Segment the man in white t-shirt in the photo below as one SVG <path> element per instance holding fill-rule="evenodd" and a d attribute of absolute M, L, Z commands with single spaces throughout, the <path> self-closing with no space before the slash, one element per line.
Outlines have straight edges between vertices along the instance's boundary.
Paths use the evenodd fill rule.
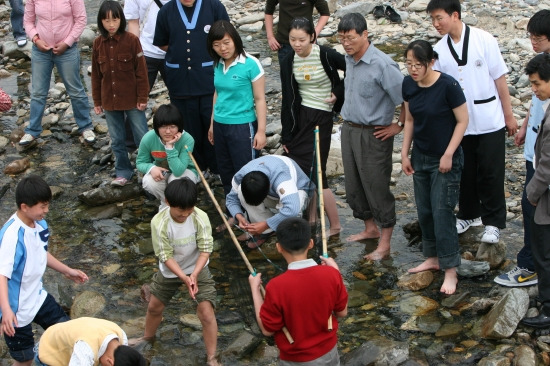
<path fill-rule="evenodd" d="M 128 31 L 139 37 L 147 64 L 149 84 L 151 90 L 156 80 L 157 75 L 160 72 L 162 79 L 165 80 L 164 61 L 166 52 L 153 45 L 153 41 L 155 30 L 157 16 L 158 12 L 162 5 L 166 4 L 170 0 L 126 0 L 124 6 L 124 14 L 128 22 Z"/>
<path fill-rule="evenodd" d="M 481 241 L 487 243 L 495 243 L 499 241 L 500 230 L 506 227 L 506 209 L 504 193 L 505 143 L 506 131 L 510 137 L 517 132 L 518 126 L 513 114 L 506 78 L 508 70 L 500 52 L 496 39 L 490 34 L 480 29 L 468 26 L 461 21 L 461 5 L 459 0 L 431 0 L 426 8 L 435 28 L 443 37 L 433 49 L 440 55 L 433 68 L 450 75 L 459 82 L 466 97 L 469 116 L 469 124 L 461 144 L 464 152 L 464 167 L 460 183 L 459 210 L 457 217 L 457 231 L 462 234 L 471 226 L 485 225 L 485 230 Z"/>

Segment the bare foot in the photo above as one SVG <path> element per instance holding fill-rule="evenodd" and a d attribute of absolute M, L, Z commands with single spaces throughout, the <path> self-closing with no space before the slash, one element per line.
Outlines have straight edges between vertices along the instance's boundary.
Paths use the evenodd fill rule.
<path fill-rule="evenodd" d="M 144 344 L 145 343 L 153 343 L 155 339 L 154 335 L 153 337 L 146 337 L 132 338 L 128 339 L 128 346 L 133 347 L 139 346 Z"/>
<path fill-rule="evenodd" d="M 376 239 L 380 237 L 380 233 L 378 229 L 374 230 L 368 230 L 370 231 L 365 230 L 357 234 L 351 235 L 347 238 L 346 237 L 346 241 L 350 242 L 354 241 L 358 241 L 366 239 Z"/>
<path fill-rule="evenodd" d="M 237 239 L 239 242 L 243 242 L 251 238 L 251 235 L 246 232 L 244 232 L 244 233 L 238 236 Z"/>
<path fill-rule="evenodd" d="M 388 248 L 388 250 L 377 248 L 376 250 L 364 256 L 364 259 L 375 261 L 380 260 L 386 257 L 390 254 L 390 250 Z"/>
<path fill-rule="evenodd" d="M 410 273 L 416 273 L 431 270 L 438 270 L 440 269 L 439 264 L 437 257 L 433 258 L 431 257 L 427 259 L 421 264 L 416 267 L 412 268 L 407 271 Z"/>
<path fill-rule="evenodd" d="M 330 229 L 325 232 L 327 233 L 325 233 L 327 237 L 333 236 L 339 234 L 341 230 L 341 227 L 336 228 L 332 228 L 332 226 Z"/>
<path fill-rule="evenodd" d="M 217 233 L 225 231 L 227 228 L 228 227 L 224 224 L 226 223 L 223 223 L 219 225 L 215 229 Z M 227 221 L 230 227 L 231 226 L 235 224 L 235 222 L 234 218 L 232 218 L 232 217 L 227 220 Z"/>
<path fill-rule="evenodd" d="M 445 269 L 445 276 L 444 281 L 440 290 L 440 292 L 445 294 L 448 295 L 454 294 L 456 290 L 456 288 L 458 281 L 456 272 L 456 268 Z"/>

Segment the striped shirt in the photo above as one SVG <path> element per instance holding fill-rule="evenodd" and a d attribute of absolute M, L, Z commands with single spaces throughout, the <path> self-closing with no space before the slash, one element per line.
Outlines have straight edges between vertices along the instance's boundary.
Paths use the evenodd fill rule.
<path fill-rule="evenodd" d="M 388 56 L 378 49 L 371 43 L 362 57 L 356 63 L 352 56 L 346 55 L 345 98 L 341 113 L 342 119 L 360 124 L 379 126 L 391 125 L 395 111 L 395 107 L 403 102 L 401 90 L 404 77 L 396 63 Z"/>
<path fill-rule="evenodd" d="M 10 308 L 17 316 L 18 327 L 26 326 L 32 322 L 46 298 L 47 293 L 43 286 L 42 277 L 46 269 L 47 261 L 47 251 L 49 235 L 49 230 L 45 220 L 35 221 L 33 229 L 18 218 L 14 213 L 11 218 L 5 223 L 0 232 L 0 275 L 8 278 L 8 297 Z"/>
<path fill-rule="evenodd" d="M 331 97 L 331 82 L 324 69 L 320 59 L 319 45 L 313 44 L 310 54 L 306 57 L 301 57 L 297 54 L 294 55 L 293 72 L 295 78 L 299 86 L 299 92 L 302 99 L 301 105 L 319 110 L 331 112 L 333 106 L 325 102 L 324 100 Z"/>
<path fill-rule="evenodd" d="M 170 214 L 170 207 L 166 207 L 154 216 L 151 222 L 152 241 L 155 254 L 159 259 L 159 268 L 163 276 L 167 278 L 173 278 L 177 277 L 164 263 L 169 259 L 173 258 L 178 264 L 185 274 L 192 274 L 200 252 L 212 253 L 213 249 L 213 242 L 211 225 L 207 214 L 199 208 L 195 207 L 193 212 L 184 223 L 179 223 L 173 220 Z"/>
<path fill-rule="evenodd" d="M 233 218 L 238 214 L 243 214 L 243 210 L 238 195 L 239 188 L 242 180 L 245 175 L 252 171 L 259 171 L 263 173 L 268 177 L 270 184 L 268 196 L 279 199 L 281 207 L 278 213 L 265 221 L 271 229 L 276 230 L 279 224 L 286 218 L 299 216 L 301 208 L 300 197 L 298 191 L 302 190 L 307 192 L 311 189 L 315 189 L 314 185 L 293 160 L 287 157 L 274 155 L 267 155 L 253 160 L 248 163 L 236 173 L 232 181 L 232 189 L 226 198 L 226 205 Z"/>

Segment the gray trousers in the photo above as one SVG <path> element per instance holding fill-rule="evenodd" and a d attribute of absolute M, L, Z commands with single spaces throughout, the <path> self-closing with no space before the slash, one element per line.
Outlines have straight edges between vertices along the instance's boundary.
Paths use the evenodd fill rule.
<path fill-rule="evenodd" d="M 395 226 L 396 222 L 395 205 L 395 199 L 390 189 L 390 183 L 392 167 L 393 137 L 383 141 L 374 137 L 375 128 L 369 127 L 356 127 L 344 122 L 341 133 L 341 145 L 347 201 L 353 211 L 353 216 L 364 221 L 373 218 L 381 228 L 389 228 Z"/>

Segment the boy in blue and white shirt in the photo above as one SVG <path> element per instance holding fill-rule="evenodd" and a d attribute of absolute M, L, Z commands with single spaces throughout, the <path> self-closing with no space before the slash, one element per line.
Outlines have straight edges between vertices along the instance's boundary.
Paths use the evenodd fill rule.
<path fill-rule="evenodd" d="M 47 266 L 63 274 L 77 283 L 83 283 L 89 279 L 84 272 L 66 266 L 48 252 L 49 228 L 44 218 L 48 211 L 52 194 L 49 186 L 40 176 L 30 175 L 21 180 L 17 186 L 15 196 L 18 209 L 4 225 L 0 232 L 0 311 L 1 321 L 0 332 L 3 333 L 15 366 L 26 365 L 30 366 L 34 357 L 34 337 L 31 323 L 35 322 L 45 329 L 54 324 L 70 319 L 51 295 L 43 288 L 42 277 Z"/>

